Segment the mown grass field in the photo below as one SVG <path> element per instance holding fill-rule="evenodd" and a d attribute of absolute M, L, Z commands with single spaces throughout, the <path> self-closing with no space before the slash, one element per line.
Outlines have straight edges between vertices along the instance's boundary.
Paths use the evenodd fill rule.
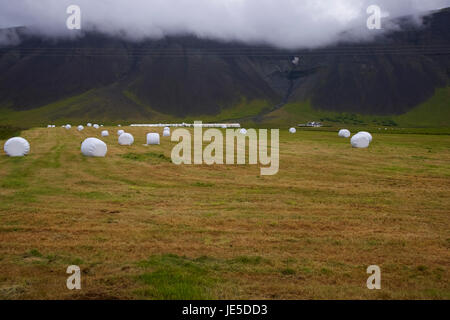
<path fill-rule="evenodd" d="M 23 158 L 0 157 L 0 299 L 365 299 L 450 299 L 450 293 L 450 139 L 449 135 L 374 133 L 374 140 L 368 150 L 352 149 L 348 140 L 338 138 L 336 132 L 302 130 L 291 136 L 285 128 L 280 135 L 280 172 L 274 176 L 259 176 L 259 166 L 176 166 L 169 161 L 173 142 L 163 137 L 161 146 L 144 146 L 147 128 L 124 128 L 135 136 L 135 145 L 128 147 L 118 146 L 115 133 L 118 127 L 110 127 L 111 136 L 104 139 L 109 148 L 107 158 L 84 158 L 80 152 L 80 143 L 88 136 L 100 137 L 100 130 L 89 128 L 82 132 L 60 128 L 27 130 L 20 134 L 31 143 L 31 154 Z M 71 264 L 80 265 L 82 272 L 82 290 L 69 291 L 66 287 L 66 269 Z M 382 290 L 368 290 L 366 268 L 374 264 L 381 266 Z"/>

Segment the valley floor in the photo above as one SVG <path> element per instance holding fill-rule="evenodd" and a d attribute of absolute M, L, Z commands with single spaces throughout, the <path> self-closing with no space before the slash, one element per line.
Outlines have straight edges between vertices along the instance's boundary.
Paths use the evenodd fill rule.
<path fill-rule="evenodd" d="M 0 155 L 0 299 L 328 299 L 450 299 L 450 139 L 450 135 L 384 134 L 375 132 L 373 142 L 368 150 L 352 149 L 348 140 L 338 138 L 336 132 L 299 131 L 293 136 L 284 131 L 280 135 L 280 172 L 274 176 L 260 176 L 259 166 L 177 166 L 171 163 L 170 154 L 174 143 L 163 137 L 161 146 L 144 146 L 147 128 L 124 128 L 135 136 L 134 146 L 124 147 L 117 144 L 116 127 L 110 127 L 111 136 L 104 139 L 109 148 L 107 157 L 102 159 L 86 158 L 80 154 L 80 143 L 88 136 L 100 137 L 100 131 L 90 128 L 81 132 L 59 128 L 31 129 L 20 134 L 31 143 L 31 155 L 18 159 Z M 82 290 L 69 291 L 66 287 L 67 267 L 73 264 L 81 267 Z M 367 290 L 368 265 L 380 265 L 382 290 Z"/>

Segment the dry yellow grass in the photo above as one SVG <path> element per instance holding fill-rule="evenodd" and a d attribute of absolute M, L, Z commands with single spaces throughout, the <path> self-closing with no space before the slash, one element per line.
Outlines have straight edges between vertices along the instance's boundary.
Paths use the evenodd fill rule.
<path fill-rule="evenodd" d="M 107 128 L 112 136 L 104 139 L 110 149 L 105 159 L 84 158 L 80 152 L 80 143 L 88 136 L 100 136 L 100 130 L 89 128 L 82 132 L 62 129 L 34 129 L 21 133 L 31 144 L 31 154 L 21 160 L 0 156 L 0 297 L 8 299 L 185 298 L 276 299 L 362 299 L 450 298 L 449 278 L 450 248 L 450 137 L 434 135 L 376 134 L 369 150 L 355 150 L 335 133 L 301 131 L 294 135 L 282 132 L 280 138 L 280 172 L 274 176 L 259 176 L 259 166 L 175 166 L 167 160 L 174 144 L 164 137 L 160 146 L 144 146 L 146 128 L 124 128 L 135 136 L 135 144 L 130 147 L 118 146 L 115 128 Z M 82 268 L 82 291 L 69 291 L 66 287 L 66 269 L 72 263 Z M 373 291 L 366 289 L 366 267 L 373 264 L 380 265 L 382 273 L 382 289 Z"/>

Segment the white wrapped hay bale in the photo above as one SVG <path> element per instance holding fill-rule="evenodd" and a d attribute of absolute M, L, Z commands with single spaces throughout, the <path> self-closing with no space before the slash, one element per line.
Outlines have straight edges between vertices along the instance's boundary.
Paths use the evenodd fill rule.
<path fill-rule="evenodd" d="M 87 123 L 87 127 L 92 127 L 92 123 Z"/>
<path fill-rule="evenodd" d="M 365 148 L 369 147 L 370 143 L 370 141 L 367 135 L 362 134 L 358 133 L 351 138 L 351 143 L 352 147 L 357 148 Z"/>
<path fill-rule="evenodd" d="M 289 131 L 291 134 L 295 134 L 296 133 L 296 129 L 294 128 L 290 128 Z"/>
<path fill-rule="evenodd" d="M 351 136 L 351 132 L 349 130 L 345 129 L 341 129 L 338 134 L 339 137 L 348 138 Z"/>
<path fill-rule="evenodd" d="M 160 137 L 158 133 L 148 133 L 147 136 L 147 144 L 150 145 L 159 145 L 160 143 Z"/>
<path fill-rule="evenodd" d="M 245 135 L 247 134 L 247 130 L 245 128 L 241 128 L 243 129 L 240 129 L 239 133 Z"/>
<path fill-rule="evenodd" d="M 28 154 L 30 150 L 30 145 L 28 141 L 23 138 L 19 137 L 15 137 L 6 141 L 4 145 L 4 150 L 7 155 L 11 157 L 20 157 L 24 156 Z"/>
<path fill-rule="evenodd" d="M 117 133 L 118 137 L 119 136 L 124 133 L 126 132 L 123 130 L 118 130 Z"/>
<path fill-rule="evenodd" d="M 81 151 L 84 156 L 93 157 L 105 157 L 105 156 L 107 152 L 107 145 L 102 141 L 96 138 L 86 138 L 88 139 L 84 140 L 81 146 Z"/>
<path fill-rule="evenodd" d="M 169 137 L 170 135 L 170 129 L 164 129 L 163 132 L 163 136 L 165 137 Z"/>
<path fill-rule="evenodd" d="M 109 132 L 107 130 L 103 130 L 101 133 L 102 137 L 108 137 L 109 136 Z"/>
<path fill-rule="evenodd" d="M 369 143 L 371 143 L 373 139 L 371 134 L 368 132 L 364 131 L 361 131 L 357 133 L 360 134 L 364 135 L 369 139 Z"/>
<path fill-rule="evenodd" d="M 64 128 L 68 130 L 71 129 L 71 125 L 70 124 L 67 124 L 63 127 L 66 127 Z"/>
<path fill-rule="evenodd" d="M 128 133 L 124 133 L 119 136 L 118 141 L 119 145 L 128 145 L 128 146 L 133 144 L 134 142 L 134 137 L 130 134 Z"/>
<path fill-rule="evenodd" d="M 97 124 L 95 124 L 94 123 L 93 128 L 98 129 L 99 129 L 99 125 Z"/>
<path fill-rule="evenodd" d="M 77 128 L 78 131 L 80 131 L 84 130 L 84 127 L 81 125 L 80 124 Z"/>

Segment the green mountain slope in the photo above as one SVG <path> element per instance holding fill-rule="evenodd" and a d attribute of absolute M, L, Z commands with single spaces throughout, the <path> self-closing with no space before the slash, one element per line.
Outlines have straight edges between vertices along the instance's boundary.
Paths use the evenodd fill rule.
<path fill-rule="evenodd" d="M 294 125 L 311 121 L 321 121 L 326 125 L 368 126 L 397 127 L 450 127 L 450 87 L 437 89 L 434 94 L 430 99 L 402 115 L 384 116 L 365 115 L 361 114 L 344 112 L 336 112 L 316 109 L 312 108 L 310 102 L 296 103 L 290 103 L 275 111 L 265 115 L 262 122 L 272 126 L 284 126 L 288 124 Z"/>

